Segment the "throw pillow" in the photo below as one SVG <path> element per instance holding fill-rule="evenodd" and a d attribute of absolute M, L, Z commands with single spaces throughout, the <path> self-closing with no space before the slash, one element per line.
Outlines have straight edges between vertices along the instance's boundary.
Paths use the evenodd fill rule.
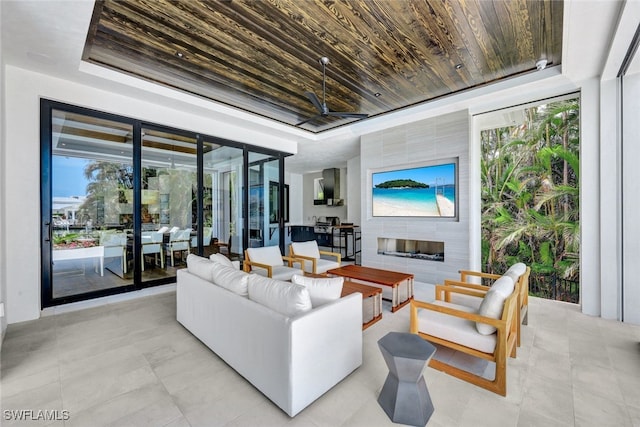
<path fill-rule="evenodd" d="M 295 255 L 299 255 L 314 258 L 320 258 L 320 255 L 317 243 L 316 241 L 310 241 L 306 242 L 295 242 L 291 244 Z"/>
<path fill-rule="evenodd" d="M 216 266 L 213 270 L 212 275 L 213 282 L 217 285 L 233 292 L 241 296 L 246 297 L 248 296 L 248 278 L 249 274 L 231 267 L 217 263 L 212 263 Z"/>
<path fill-rule="evenodd" d="M 505 299 L 514 292 L 515 285 L 514 280 L 509 276 L 503 276 L 498 279 L 491 285 L 490 289 L 499 292 Z"/>
<path fill-rule="evenodd" d="M 212 261 L 219 263 L 226 266 L 233 267 L 233 264 L 231 260 L 224 255 L 219 253 L 214 254 L 210 255 L 209 259 Z"/>
<path fill-rule="evenodd" d="M 341 297 L 344 279 L 343 277 L 327 278 L 314 278 L 295 274 L 297 275 L 292 275 L 291 282 L 295 284 L 304 286 L 308 289 L 312 305 L 314 308 L 338 299 Z"/>
<path fill-rule="evenodd" d="M 205 258 L 198 256 L 194 254 L 189 254 L 186 259 L 187 267 L 187 271 L 192 274 L 193 274 L 202 279 L 211 282 L 212 280 L 212 274 L 216 266 L 213 262 Z"/>
<path fill-rule="evenodd" d="M 478 310 L 478 314 L 482 316 L 497 319 L 501 318 L 506 298 L 499 292 L 493 289 L 488 291 L 482 301 Z M 496 327 L 484 323 L 476 322 L 476 328 L 481 335 L 490 335 L 496 332 Z"/>
<path fill-rule="evenodd" d="M 311 310 L 312 306 L 308 290 L 303 286 L 281 281 L 271 279 L 255 274 L 250 274 L 248 281 L 249 300 L 250 299 L 275 311 L 289 317 Z"/>

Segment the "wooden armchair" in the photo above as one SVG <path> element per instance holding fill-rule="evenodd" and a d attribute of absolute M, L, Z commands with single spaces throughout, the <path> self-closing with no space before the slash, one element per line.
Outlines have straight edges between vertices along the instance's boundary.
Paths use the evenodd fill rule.
<path fill-rule="evenodd" d="M 325 273 L 327 270 L 340 267 L 341 263 L 341 254 L 327 251 L 320 251 L 316 241 L 315 241 L 299 242 L 292 242 L 290 245 L 289 256 L 295 258 L 305 260 L 303 270 L 310 273 L 317 274 Z M 333 257 L 336 259 L 335 261 L 321 258 L 321 255 Z"/>
<path fill-rule="evenodd" d="M 516 309 L 519 293 L 515 290 L 504 301 L 502 308 L 497 304 L 498 318 L 481 315 L 473 308 L 436 299 L 433 303 L 411 300 L 410 332 L 418 335 L 428 341 L 495 363 L 495 378 L 491 380 L 433 358 L 429 361 L 429 366 L 498 394 L 506 397 L 506 383 L 507 357 L 516 357 L 517 326 Z M 469 296 L 495 298 L 498 292 L 485 292 L 472 289 L 449 287 L 446 292 L 450 294 L 456 293 Z M 486 330 L 481 331 L 481 324 L 483 328 L 495 328 L 495 332 L 485 335 Z"/>
<path fill-rule="evenodd" d="M 245 256 L 242 269 L 246 272 L 254 272 L 273 279 L 289 281 L 294 274 L 303 275 L 303 265 L 304 261 L 295 258 L 282 256 L 279 246 L 270 246 L 266 247 L 250 248 L 245 251 Z M 294 263 L 300 264 L 300 268 L 295 268 Z"/>
<path fill-rule="evenodd" d="M 521 263 L 518 263 L 511 266 L 504 275 L 509 276 L 513 279 L 517 289 L 519 290 L 518 297 L 518 303 L 516 308 L 519 321 L 517 327 L 517 345 L 521 346 L 521 324 L 528 325 L 528 306 L 529 284 L 530 268 Z M 481 292 L 488 292 L 489 286 L 469 283 L 470 278 L 477 277 L 485 280 L 494 281 L 503 276 L 499 275 L 468 270 L 460 270 L 461 277 L 459 281 L 446 279 L 443 286 L 455 286 L 475 290 Z M 444 301 L 465 304 L 462 300 L 470 300 L 466 297 L 460 297 L 451 299 L 451 294 L 445 294 Z M 439 291 L 437 286 L 435 292 L 442 292 L 444 288 Z"/>

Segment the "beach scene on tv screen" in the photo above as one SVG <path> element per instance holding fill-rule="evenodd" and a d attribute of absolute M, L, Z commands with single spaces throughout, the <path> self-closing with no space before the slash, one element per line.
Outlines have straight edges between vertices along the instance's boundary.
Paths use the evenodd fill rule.
<path fill-rule="evenodd" d="M 372 199 L 372 216 L 406 216 L 429 217 L 454 217 L 456 195 L 455 163 L 445 164 L 372 173 L 373 194 Z"/>

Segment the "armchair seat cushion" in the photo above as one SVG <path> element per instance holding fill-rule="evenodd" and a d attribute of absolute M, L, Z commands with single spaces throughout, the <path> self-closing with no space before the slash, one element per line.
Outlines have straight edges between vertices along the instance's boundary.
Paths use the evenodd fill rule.
<path fill-rule="evenodd" d="M 479 333 L 476 327 L 476 322 L 469 320 L 460 318 L 431 310 L 423 309 L 418 309 L 418 331 L 422 333 L 460 344 L 477 350 L 486 353 L 493 353 L 495 349 L 497 336 L 495 333 L 490 335 L 483 335 Z M 462 305 L 455 304 L 442 301 L 434 301 L 433 304 L 451 308 L 462 311 L 472 313 L 478 313 L 475 309 Z"/>
<path fill-rule="evenodd" d="M 330 260 L 320 258 L 316 262 L 316 273 L 319 274 L 326 273 L 328 270 L 340 267 L 340 263 Z M 307 270 L 307 266 L 311 268 L 312 263 L 305 260 L 305 270 L 309 271 L 311 270 Z"/>
<path fill-rule="evenodd" d="M 300 269 L 282 265 L 278 266 L 272 266 L 272 279 L 283 281 L 287 281 L 291 280 L 292 276 L 297 275 L 302 275 L 304 272 Z M 267 277 L 268 272 L 266 269 L 254 267 L 251 273 L 255 273 L 265 277 Z"/>

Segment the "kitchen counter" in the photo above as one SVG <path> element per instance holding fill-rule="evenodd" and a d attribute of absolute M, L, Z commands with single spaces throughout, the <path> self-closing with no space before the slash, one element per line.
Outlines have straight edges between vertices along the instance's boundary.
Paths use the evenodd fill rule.
<path fill-rule="evenodd" d="M 344 261 L 355 261 L 356 265 L 360 263 L 360 247 L 361 235 L 358 225 L 348 225 L 332 226 L 328 232 L 319 232 L 315 225 L 289 225 L 288 228 L 292 241 L 297 242 L 315 240 L 320 247 L 327 248 L 333 252 L 340 252 Z"/>

